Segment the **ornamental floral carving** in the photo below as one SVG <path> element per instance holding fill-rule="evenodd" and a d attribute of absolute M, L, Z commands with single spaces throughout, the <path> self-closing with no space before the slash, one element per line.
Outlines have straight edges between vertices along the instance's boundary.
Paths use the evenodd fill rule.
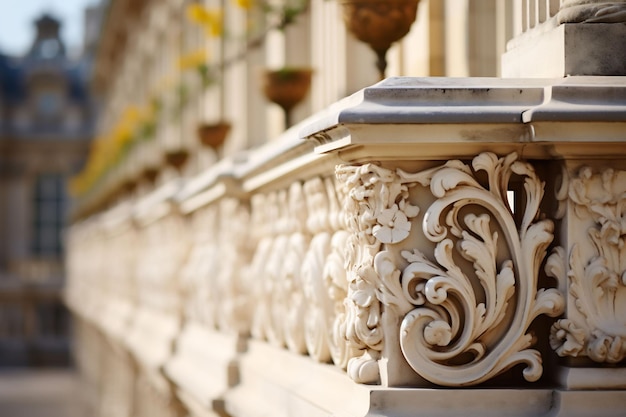
<path fill-rule="evenodd" d="M 394 287 L 394 283 L 384 283 L 376 270 L 374 258 L 381 250 L 383 244 L 397 244 L 407 238 L 411 230 L 411 224 L 408 220 L 418 216 L 419 208 L 408 203 L 409 187 L 416 182 L 404 179 L 395 171 L 372 164 L 367 164 L 360 166 L 339 166 L 335 172 L 342 189 L 346 226 L 349 233 L 346 242 L 345 255 L 348 290 L 345 302 L 345 323 L 336 323 L 337 331 L 345 334 L 345 339 L 349 341 L 350 350 L 362 352 L 361 356 L 350 358 L 347 367 L 348 374 L 356 381 L 367 383 L 376 382 L 379 378 L 377 361 L 380 356 L 384 340 L 384 327 L 381 321 L 381 310 L 383 298 L 388 302 L 392 302 L 386 291 Z M 399 282 L 395 284 L 396 290 L 400 294 Z"/>
<path fill-rule="evenodd" d="M 528 330 L 533 320 L 541 314 L 556 316 L 563 311 L 564 299 L 557 289 L 537 288 L 539 271 L 553 237 L 553 222 L 542 218 L 539 209 L 544 187 L 530 164 L 519 160 L 514 153 L 502 158 L 488 152 L 475 157 L 471 166 L 453 160 L 441 166 L 416 173 L 387 169 L 371 164 L 355 167 L 339 167 L 336 175 L 346 190 L 345 207 L 349 236 L 346 248 L 346 262 L 349 286 L 346 301 L 346 337 L 352 349 L 358 349 L 362 355 L 349 361 L 347 373 L 358 382 L 374 382 L 378 377 L 377 362 L 387 341 L 399 336 L 401 354 L 418 375 L 433 383 L 450 386 L 474 385 L 486 381 L 520 363 L 527 364 L 523 374 L 528 381 L 536 381 L 542 374 L 541 355 L 532 348 L 533 337 Z M 525 202 L 522 213 L 512 214 L 507 194 L 512 176 L 523 181 Z M 422 213 L 410 201 L 409 190 L 419 185 L 415 192 L 430 192 L 435 199 Z M 418 246 L 406 251 L 407 239 L 421 221 L 423 238 L 407 241 Z M 399 329 L 394 327 L 394 317 L 400 317 Z"/>
<path fill-rule="evenodd" d="M 604 170 L 600 173 L 594 173 L 590 167 L 584 167 L 570 181 L 568 191 L 569 201 L 573 209 L 572 218 L 572 233 L 584 233 L 571 247 L 569 257 L 569 268 L 567 272 L 570 306 L 567 317 L 553 324 L 550 341 L 551 345 L 560 356 L 587 357 L 599 363 L 618 363 L 626 357 L 626 319 L 624 315 L 626 308 L 626 171 Z M 565 264 L 565 251 L 561 249 L 557 255 L 558 260 Z M 556 273 L 566 275 L 562 266 Z"/>

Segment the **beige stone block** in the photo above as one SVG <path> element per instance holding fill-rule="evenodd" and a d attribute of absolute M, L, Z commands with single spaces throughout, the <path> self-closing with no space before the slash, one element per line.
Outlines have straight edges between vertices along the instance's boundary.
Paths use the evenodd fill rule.
<path fill-rule="evenodd" d="M 590 23 L 579 23 L 577 24 L 563 24 L 555 28 L 538 33 L 531 32 L 513 40 L 509 43 L 507 52 L 502 56 L 502 77 L 515 77 L 559 77 L 579 75 L 592 75 L 596 76 L 607 75 L 626 75 L 626 24 Z"/>

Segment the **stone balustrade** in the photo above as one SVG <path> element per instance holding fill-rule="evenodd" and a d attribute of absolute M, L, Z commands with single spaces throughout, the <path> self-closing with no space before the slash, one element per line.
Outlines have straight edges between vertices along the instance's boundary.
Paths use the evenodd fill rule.
<path fill-rule="evenodd" d="M 624 361 L 626 354 L 626 286 L 624 209 L 626 202 L 626 79 L 622 77 L 572 77 L 564 79 L 508 80 L 504 79 L 392 78 L 364 90 L 297 125 L 266 146 L 225 159 L 192 178 L 171 180 L 138 199 L 129 195 L 108 209 L 75 222 L 69 233 L 67 301 L 77 317 L 78 363 L 101 399 L 96 416 L 416 415 L 418 411 L 426 415 L 621 415 L 626 404 Z"/>

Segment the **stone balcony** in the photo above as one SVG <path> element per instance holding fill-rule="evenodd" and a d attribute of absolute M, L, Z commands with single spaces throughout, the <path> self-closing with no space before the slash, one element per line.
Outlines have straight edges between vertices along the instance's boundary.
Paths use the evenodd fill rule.
<path fill-rule="evenodd" d="M 626 77 L 571 77 L 562 79 L 428 78 L 391 78 L 363 90 L 295 126 L 264 147 L 221 160 L 210 169 L 191 178 L 175 178 L 139 198 L 130 196 L 73 224 L 69 234 L 67 301 L 75 314 L 79 366 L 100 398 L 100 416 L 258 416 L 491 415 L 527 416 L 622 415 L 626 400 L 626 342 L 625 208 L 626 200 Z"/>

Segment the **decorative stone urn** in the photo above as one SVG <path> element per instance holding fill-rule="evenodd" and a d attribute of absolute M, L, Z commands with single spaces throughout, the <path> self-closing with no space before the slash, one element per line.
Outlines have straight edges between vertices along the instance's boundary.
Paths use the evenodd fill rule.
<path fill-rule="evenodd" d="M 292 123 L 291 120 L 291 110 L 304 99 L 309 90 L 313 71 L 308 68 L 285 68 L 278 70 L 268 70 L 263 73 L 263 85 L 264 93 L 267 99 L 279 105 L 283 110 L 285 114 L 285 121 L 286 127 L 290 127 Z"/>
<path fill-rule="evenodd" d="M 157 168 L 155 167 L 146 167 L 142 172 L 142 178 L 151 184 L 154 184 L 159 172 Z"/>
<path fill-rule="evenodd" d="M 393 43 L 403 38 L 410 30 L 412 24 L 416 18 L 419 0 L 339 0 L 343 8 L 343 18 L 347 29 L 361 41 L 367 43 L 377 55 L 377 66 L 381 79 L 385 78 L 385 71 L 387 66 L 386 53 Z"/>
<path fill-rule="evenodd" d="M 176 149 L 174 150 L 167 150 L 164 157 L 166 164 L 173 167 L 178 170 L 182 169 L 188 159 L 189 154 L 187 150 L 183 149 Z"/>
<path fill-rule="evenodd" d="M 213 123 L 214 124 L 204 123 L 199 124 L 197 128 L 197 135 L 198 139 L 202 145 L 216 149 L 220 147 L 224 142 L 231 128 L 231 124 L 224 121 Z"/>

